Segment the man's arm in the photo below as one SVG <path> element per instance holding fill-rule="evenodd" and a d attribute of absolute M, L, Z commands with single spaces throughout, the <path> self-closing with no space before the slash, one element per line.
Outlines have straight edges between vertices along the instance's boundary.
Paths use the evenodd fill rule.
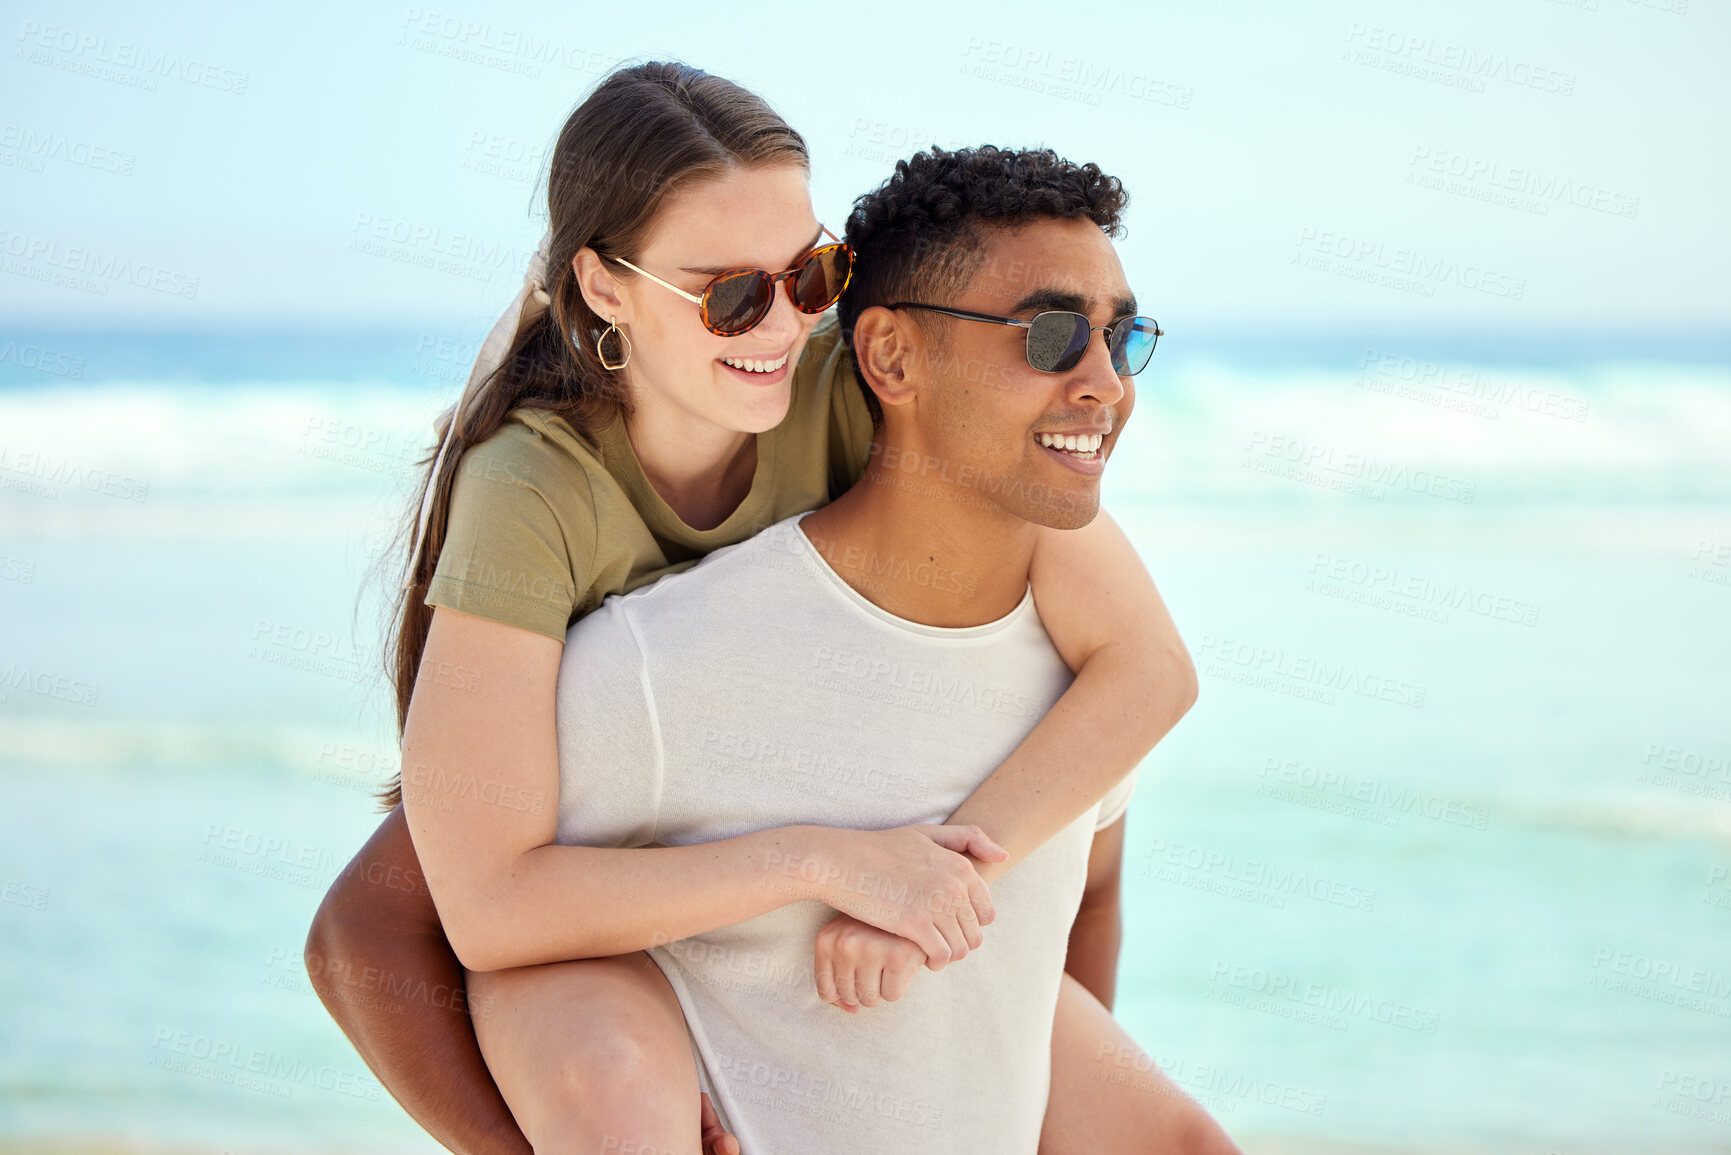
<path fill-rule="evenodd" d="M 1065 970 L 1094 995 L 1108 1011 L 1113 1005 L 1122 932 L 1121 894 L 1120 881 L 1126 819 L 1121 815 L 1118 820 L 1095 834 L 1090 853 L 1086 886 L 1070 935 Z"/>
<path fill-rule="evenodd" d="M 1057 650 L 1076 675 L 1072 685 L 1025 739 L 947 821 L 976 824 L 1011 854 L 1007 861 L 975 864 L 980 877 L 989 883 L 1072 822 L 1125 777 L 1179 721 L 1197 699 L 1195 666 L 1144 564 L 1126 535 L 1103 509 L 1088 526 L 1074 530 L 1041 529 L 1030 575 L 1037 610 Z"/>
<path fill-rule="evenodd" d="M 530 1155 L 532 1150 L 494 1084 L 478 1045 L 469 1015 L 488 1015 L 489 1007 L 467 1005 L 463 971 L 446 939 L 398 805 L 334 883 L 316 914 L 305 948 L 306 972 L 321 1000 L 378 1079 L 406 1111 L 442 1145 L 463 1155 Z"/>

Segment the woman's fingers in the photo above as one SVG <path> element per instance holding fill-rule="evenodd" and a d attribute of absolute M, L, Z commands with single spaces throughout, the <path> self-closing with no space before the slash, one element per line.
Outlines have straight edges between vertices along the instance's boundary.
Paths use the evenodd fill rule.
<path fill-rule="evenodd" d="M 858 951 L 855 966 L 855 987 L 862 1007 L 876 1007 L 882 1002 L 883 974 L 886 958 L 886 952 L 883 941 L 877 940 L 866 944 Z"/>
<path fill-rule="evenodd" d="M 956 853 L 972 856 L 982 861 L 1003 861 L 1009 859 L 1009 852 L 976 825 L 920 824 L 915 826 L 935 842 Z"/>
<path fill-rule="evenodd" d="M 918 973 L 925 961 L 918 950 L 905 940 L 894 939 L 872 943 L 861 951 L 861 957 L 853 966 L 853 987 L 861 1007 L 872 1007 L 898 1001 L 908 992 L 914 975 Z"/>
<path fill-rule="evenodd" d="M 910 941 L 843 914 L 820 929 L 815 946 L 814 969 L 820 1000 L 853 1013 L 899 999 L 908 991 L 912 978 L 927 962 L 924 952 Z"/>
<path fill-rule="evenodd" d="M 982 922 L 977 917 L 978 912 L 970 902 L 959 905 L 956 911 L 956 919 L 968 950 L 978 949 L 983 942 Z"/>
<path fill-rule="evenodd" d="M 976 825 L 971 825 L 965 828 L 969 831 L 967 850 L 963 851 L 982 861 L 1005 861 L 1010 857 L 1009 852 Z"/>
<path fill-rule="evenodd" d="M 988 925 L 995 920 L 995 907 L 987 884 L 975 874 L 969 885 L 968 892 L 973 911 L 980 926 Z"/>
<path fill-rule="evenodd" d="M 929 918 L 917 919 L 916 925 L 910 928 L 912 933 L 903 935 L 910 938 L 926 955 L 927 965 L 933 970 L 940 970 L 951 961 L 953 951 L 947 938 Z"/>
<path fill-rule="evenodd" d="M 950 962 L 958 961 L 966 957 L 968 950 L 966 936 L 962 930 L 959 919 L 955 917 L 944 917 L 939 922 L 939 928 L 950 948 Z"/>
<path fill-rule="evenodd" d="M 870 965 L 857 966 L 854 973 L 854 985 L 858 1004 L 863 1007 L 876 1007 L 881 1000 L 880 992 L 881 986 L 881 969 Z"/>
<path fill-rule="evenodd" d="M 882 1000 L 883 966 L 881 949 L 869 945 L 860 950 L 844 953 L 844 957 L 838 961 L 837 973 L 846 976 L 837 983 L 844 1002 L 844 1008 L 856 1012 L 860 1008 L 876 1007 Z"/>
<path fill-rule="evenodd" d="M 975 825 L 956 826 L 923 825 L 916 827 L 940 846 L 966 858 L 969 854 L 984 861 L 1002 861 L 1009 857 L 1008 852 Z M 965 889 L 973 909 L 972 914 L 981 926 L 988 925 L 995 919 L 995 911 L 987 884 L 974 871 L 970 862 L 964 874 L 958 875 L 958 880 Z"/>
<path fill-rule="evenodd" d="M 851 916 L 839 915 L 818 931 L 814 948 L 814 981 L 820 1001 L 836 1006 L 851 1013 L 857 1013 L 857 1006 L 846 1005 L 841 996 L 838 975 L 847 966 L 842 960 L 846 953 L 841 941 L 852 921 Z"/>
<path fill-rule="evenodd" d="M 906 899 L 888 902 L 841 886 L 821 886 L 821 899 L 842 913 L 916 944 L 925 955 L 925 965 L 934 971 L 963 958 L 983 943 L 981 928 L 996 918 L 989 889 L 963 850 L 974 846 L 996 854 L 1003 851 L 976 826 L 944 826 L 924 824 L 876 832 L 855 832 L 840 842 L 857 872 L 904 879 Z"/>
<path fill-rule="evenodd" d="M 913 977 L 919 970 L 922 962 L 912 950 L 896 952 L 883 969 L 882 988 L 882 995 L 885 1000 L 891 1002 L 897 1001 L 909 990 Z"/>
<path fill-rule="evenodd" d="M 845 1010 L 858 1006 L 860 1002 L 855 985 L 856 972 L 853 963 L 846 959 L 838 959 L 836 966 L 836 982 L 838 1002 Z"/>
<path fill-rule="evenodd" d="M 839 1002 L 833 967 L 834 963 L 824 939 L 820 933 L 816 948 L 814 962 L 814 978 L 816 990 L 820 1001 L 834 1005 Z"/>
<path fill-rule="evenodd" d="M 839 915 L 818 931 L 814 947 L 814 980 L 820 1000 L 856 1015 L 861 1009 L 899 1000 L 910 988 L 914 976 L 928 961 L 923 950 L 911 941 L 846 915 Z"/>
<path fill-rule="evenodd" d="M 970 854 L 984 861 L 1002 861 L 1009 857 L 1008 851 L 995 842 L 977 825 L 918 824 L 914 826 L 937 844 L 958 854 Z"/>

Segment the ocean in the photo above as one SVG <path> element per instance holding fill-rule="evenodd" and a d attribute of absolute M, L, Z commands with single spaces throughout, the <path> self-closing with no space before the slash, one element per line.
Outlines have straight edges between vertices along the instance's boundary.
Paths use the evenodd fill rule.
<path fill-rule="evenodd" d="M 1145 762 L 1129 815 L 1117 1015 L 1173 1080 L 1208 1107 L 1246 1151 L 1731 1152 L 1731 354 L 1656 340 L 1588 357 L 1494 340 L 1448 346 L 1346 339 L 1302 351 L 1224 340 L 1193 350 L 1169 338 L 1139 382 L 1135 415 L 1107 470 L 1104 505 L 1139 545 L 1201 672 L 1200 703 Z M 435 414 L 455 397 L 473 347 L 438 335 L 41 336 L 0 349 L 0 984 L 0 1149 L 438 1151 L 379 1085 L 310 992 L 299 953 L 323 890 L 378 820 L 369 794 L 396 768 L 379 617 L 394 572 L 379 564 L 404 513 Z"/>

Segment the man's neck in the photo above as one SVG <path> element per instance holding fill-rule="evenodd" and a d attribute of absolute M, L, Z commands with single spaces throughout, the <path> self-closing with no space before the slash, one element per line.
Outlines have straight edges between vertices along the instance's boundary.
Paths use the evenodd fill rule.
<path fill-rule="evenodd" d="M 879 429 L 865 475 L 846 493 L 800 521 L 801 528 L 834 570 L 860 594 L 887 612 L 916 623 L 955 628 L 990 623 L 1012 612 L 1025 596 L 1038 526 L 1000 508 L 987 492 L 930 471 L 903 468 L 908 462 L 926 460 L 912 451 L 885 445 L 885 431 Z"/>

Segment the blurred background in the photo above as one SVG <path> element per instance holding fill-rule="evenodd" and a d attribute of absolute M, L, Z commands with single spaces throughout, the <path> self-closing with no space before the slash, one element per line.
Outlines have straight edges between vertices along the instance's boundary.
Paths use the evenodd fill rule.
<path fill-rule="evenodd" d="M 0 111 L 0 1149 L 212 1152 L 437 1150 L 374 1080 L 310 991 L 299 954 L 323 889 L 378 821 L 369 795 L 396 767 L 379 616 L 397 571 L 388 556 L 437 412 L 451 403 L 544 226 L 539 180 L 556 130 L 592 84 L 622 62 L 672 56 L 729 77 L 766 96 L 810 142 L 818 216 L 835 228 L 902 155 L 933 144 L 1046 145 L 1122 177 L 1132 196 L 1122 257 L 1139 298 L 1167 329 L 1106 478 L 1106 506 L 1134 536 L 1197 660 L 1201 702 L 1146 762 L 1130 814 L 1118 1018 L 1248 1152 L 1731 1152 L 1731 292 L 1725 144 L 1731 125 L 1731 16 L 1722 0 L 1538 0 L 1170 5 L 1071 10 L 1027 3 L 778 9 L 731 0 L 592 7 L 526 3 L 233 5 L 6 2 Z M 221 1055 L 264 1053 L 268 1075 L 237 1082 Z"/>

